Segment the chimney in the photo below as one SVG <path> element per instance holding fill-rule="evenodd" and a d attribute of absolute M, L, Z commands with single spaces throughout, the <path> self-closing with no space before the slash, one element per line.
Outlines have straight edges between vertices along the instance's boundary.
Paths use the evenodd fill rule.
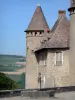
<path fill-rule="evenodd" d="M 62 16 L 66 16 L 66 11 L 64 10 L 59 10 L 58 12 L 58 16 L 59 20 Z"/>

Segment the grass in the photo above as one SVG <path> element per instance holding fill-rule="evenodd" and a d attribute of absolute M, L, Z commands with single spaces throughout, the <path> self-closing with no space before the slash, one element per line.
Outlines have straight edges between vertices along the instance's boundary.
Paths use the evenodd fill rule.
<path fill-rule="evenodd" d="M 25 57 L 21 56 L 11 55 L 0 55 L 0 71 L 3 71 L 1 72 L 6 71 L 17 71 L 19 69 L 24 67 L 25 66 L 20 66 L 15 63 L 18 62 L 25 62 Z"/>
<path fill-rule="evenodd" d="M 25 57 L 21 56 L 11 55 L 0 55 L 0 72 L 13 72 L 18 70 L 19 69 L 23 68 L 25 66 L 20 66 L 15 63 L 18 62 L 25 62 Z M 7 74 L 8 77 L 13 80 L 16 81 L 19 86 L 19 88 L 23 88 L 24 90 L 25 86 L 25 73 L 20 74 L 22 75 L 12 75 L 8 74 L 10 75 Z"/>

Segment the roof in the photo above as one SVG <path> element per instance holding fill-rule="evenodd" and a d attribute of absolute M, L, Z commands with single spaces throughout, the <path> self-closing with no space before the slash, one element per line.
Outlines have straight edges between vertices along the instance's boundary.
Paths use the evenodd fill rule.
<path fill-rule="evenodd" d="M 44 15 L 42 9 L 40 5 L 38 5 L 35 11 L 30 23 L 27 29 L 26 28 L 26 32 L 29 31 L 40 31 L 40 30 L 44 31 L 45 25 L 49 31 L 50 30 Z"/>
<path fill-rule="evenodd" d="M 73 9 L 75 9 L 75 0 L 73 0 L 71 6 L 68 10 L 69 11 Z"/>
<path fill-rule="evenodd" d="M 44 49 L 51 48 L 49 49 L 54 48 L 69 48 L 69 38 L 70 28 L 70 24 L 67 18 L 65 18 L 67 17 L 63 15 L 59 20 L 59 17 L 52 29 L 50 35 L 51 36 L 46 38 L 49 38 L 41 44 L 41 46 L 35 51 L 38 51 L 42 49 Z"/>

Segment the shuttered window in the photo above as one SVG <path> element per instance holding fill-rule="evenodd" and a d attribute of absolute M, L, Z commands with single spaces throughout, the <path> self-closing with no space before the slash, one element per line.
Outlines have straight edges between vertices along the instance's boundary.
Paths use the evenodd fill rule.
<path fill-rule="evenodd" d="M 56 66 L 61 66 L 63 63 L 63 53 L 61 52 L 56 52 L 55 56 L 56 56 L 55 62 Z"/>

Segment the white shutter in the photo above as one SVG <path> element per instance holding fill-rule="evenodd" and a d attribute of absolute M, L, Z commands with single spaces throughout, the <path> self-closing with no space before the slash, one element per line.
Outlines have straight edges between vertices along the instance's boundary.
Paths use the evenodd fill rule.
<path fill-rule="evenodd" d="M 61 52 L 56 52 L 55 55 L 55 59 L 56 57 L 55 62 L 55 63 L 57 66 L 61 66 L 63 63 L 63 53 Z"/>

